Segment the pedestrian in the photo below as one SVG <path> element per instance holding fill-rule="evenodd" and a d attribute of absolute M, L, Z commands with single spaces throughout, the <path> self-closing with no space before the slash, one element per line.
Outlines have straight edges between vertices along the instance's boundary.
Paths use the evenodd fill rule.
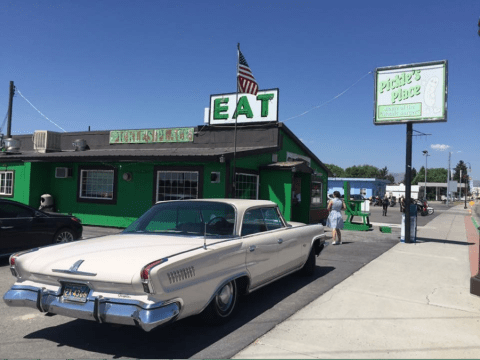
<path fill-rule="evenodd" d="M 400 198 L 399 204 L 400 206 L 400 212 L 403 212 L 401 213 L 405 212 L 405 200 L 403 196 L 403 194 Z"/>
<path fill-rule="evenodd" d="M 332 228 L 332 241 L 333 239 L 332 245 L 337 245 L 342 243 L 341 238 L 341 229 L 343 229 L 344 225 L 343 219 L 342 215 L 341 210 L 346 208 L 344 201 L 340 199 L 340 195 L 339 191 L 334 191 L 333 195 L 334 197 L 328 204 L 327 208 L 330 213 L 327 220 L 327 226 Z"/>
<path fill-rule="evenodd" d="M 387 216 L 387 213 L 388 207 L 390 203 L 389 197 L 385 196 L 382 203 L 383 209 L 383 216 Z"/>

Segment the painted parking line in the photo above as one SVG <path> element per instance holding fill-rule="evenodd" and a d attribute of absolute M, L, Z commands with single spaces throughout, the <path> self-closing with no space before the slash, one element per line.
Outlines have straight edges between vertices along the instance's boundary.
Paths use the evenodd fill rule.
<path fill-rule="evenodd" d="M 393 228 L 401 228 L 401 224 L 394 224 L 382 223 L 370 222 L 371 225 L 376 226 L 387 226 Z M 433 226 L 429 226 L 425 225 L 426 226 L 417 226 L 417 229 L 435 229 L 437 228 Z"/>

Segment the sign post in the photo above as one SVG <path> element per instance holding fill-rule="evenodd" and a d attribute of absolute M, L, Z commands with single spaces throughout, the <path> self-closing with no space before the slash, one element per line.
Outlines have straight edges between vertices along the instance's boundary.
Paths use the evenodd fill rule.
<path fill-rule="evenodd" d="M 412 160 L 412 141 L 413 123 L 442 122 L 447 122 L 447 95 L 448 91 L 447 82 L 448 73 L 447 68 L 447 60 L 378 68 L 375 71 L 374 104 L 374 125 L 407 124 L 406 144 L 405 193 L 406 198 L 405 215 L 405 243 L 411 242 L 410 233 L 411 174 Z"/>

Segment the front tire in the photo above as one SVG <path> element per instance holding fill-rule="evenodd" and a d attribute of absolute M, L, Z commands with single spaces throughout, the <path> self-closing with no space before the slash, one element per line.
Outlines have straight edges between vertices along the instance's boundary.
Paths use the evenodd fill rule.
<path fill-rule="evenodd" d="M 316 264 L 316 258 L 314 248 L 312 247 L 309 254 L 306 262 L 300 271 L 301 275 L 308 276 L 309 276 L 313 275 L 315 270 Z"/>
<path fill-rule="evenodd" d="M 62 243 L 71 242 L 75 240 L 75 236 L 71 229 L 65 228 L 64 228 L 57 231 L 58 232 L 54 235 L 53 242 L 55 244 Z"/>
<path fill-rule="evenodd" d="M 210 303 L 205 309 L 202 313 L 202 317 L 204 321 L 210 324 L 221 324 L 229 320 L 235 308 L 236 302 L 238 295 L 236 281 L 232 280 L 220 288 Z"/>

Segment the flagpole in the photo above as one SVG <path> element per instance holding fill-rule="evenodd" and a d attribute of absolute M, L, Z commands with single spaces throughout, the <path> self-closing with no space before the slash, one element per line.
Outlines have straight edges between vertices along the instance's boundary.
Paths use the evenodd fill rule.
<path fill-rule="evenodd" d="M 235 117 L 234 138 L 234 148 L 233 169 L 233 178 L 232 182 L 233 190 L 232 198 L 236 198 L 236 153 L 237 131 L 237 120 L 238 116 L 237 112 L 238 102 L 238 83 L 239 65 L 240 45 L 241 44 L 237 43 L 237 69 L 236 80 L 237 84 L 236 91 L 236 105 L 234 113 Z"/>

